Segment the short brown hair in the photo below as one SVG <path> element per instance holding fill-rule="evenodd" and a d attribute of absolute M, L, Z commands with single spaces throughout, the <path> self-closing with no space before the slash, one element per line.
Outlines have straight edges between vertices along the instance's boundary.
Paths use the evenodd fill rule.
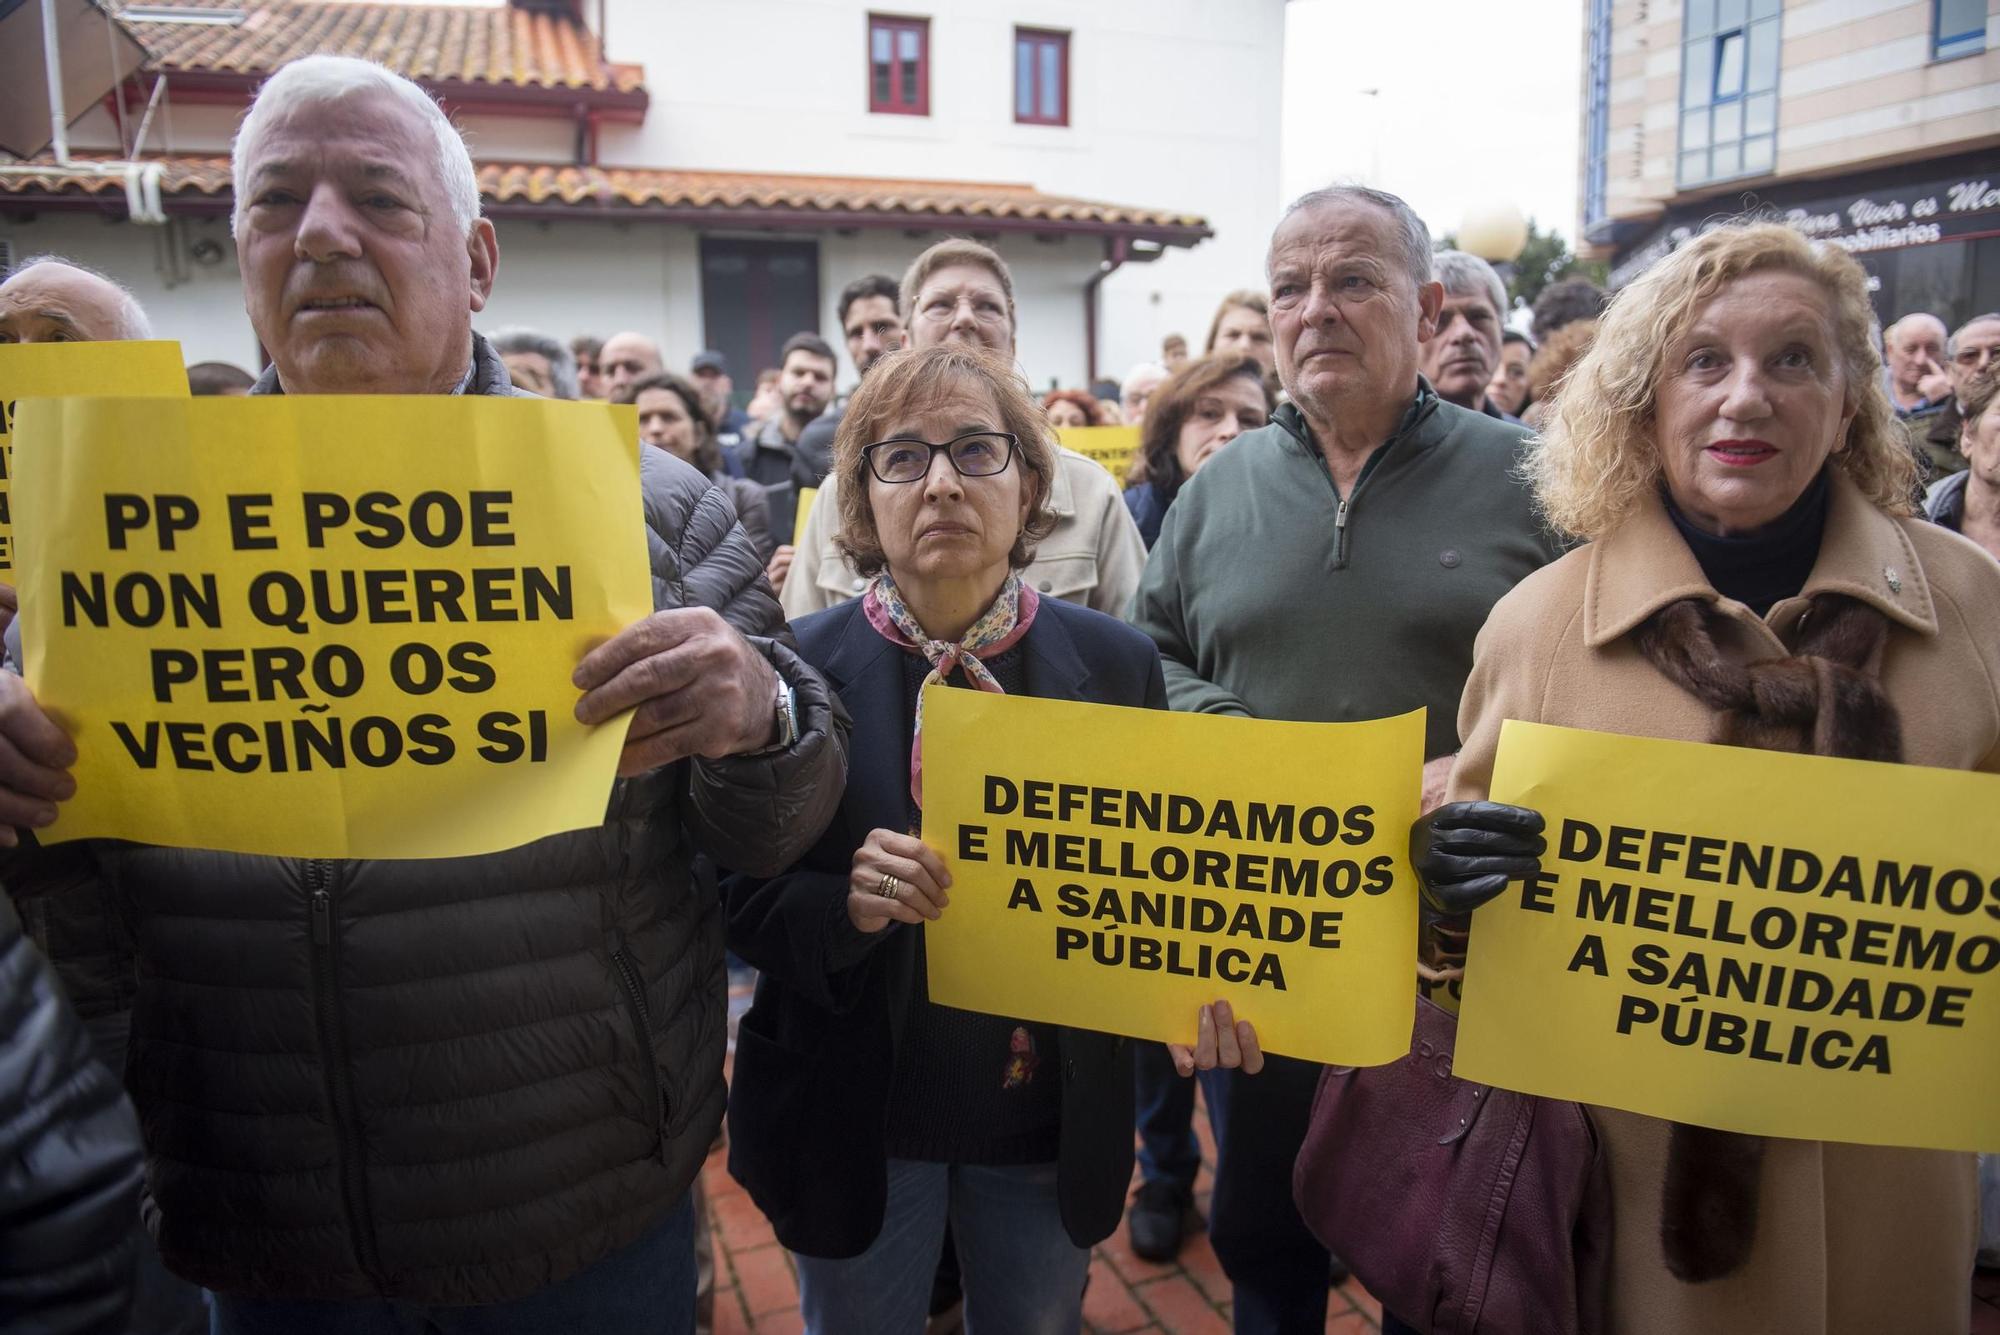
<path fill-rule="evenodd" d="M 1211 323 L 1204 349 L 1204 355 L 1213 353 L 1223 317 L 1232 309 L 1244 309 L 1254 311 L 1269 323 L 1269 300 L 1264 292 L 1253 289 L 1239 289 L 1226 295 L 1219 306 Z"/>
<path fill-rule="evenodd" d="M 902 278 L 899 308 L 904 320 L 914 323 L 916 316 L 916 299 L 923 285 L 931 275 L 942 269 L 959 265 L 969 265 L 986 268 L 992 273 L 1005 295 L 1010 333 L 1017 330 L 1017 322 L 1014 293 L 1010 270 L 998 253 L 983 244 L 964 238 L 949 238 L 928 248 L 914 260 Z"/>
<path fill-rule="evenodd" d="M 1133 460 L 1130 480 L 1150 482 L 1163 503 L 1172 499 L 1187 479 L 1179 461 L 1178 440 L 1183 427 L 1202 395 L 1239 376 L 1253 381 L 1262 391 L 1267 415 L 1276 405 L 1260 364 L 1252 358 L 1226 353 L 1208 355 L 1189 361 L 1158 387 L 1148 403 L 1139 449 Z"/>
<path fill-rule="evenodd" d="M 862 451 L 892 431 L 897 420 L 926 411 L 969 381 L 991 391 L 1000 412 L 999 428 L 1017 437 L 1016 456 L 1030 490 L 1028 517 L 1008 556 L 1017 571 L 1030 563 L 1034 547 L 1054 526 L 1055 516 L 1047 509 L 1058 463 L 1045 416 L 1012 364 L 985 349 L 947 342 L 920 350 L 905 349 L 886 355 L 871 368 L 848 403 L 835 437 L 831 477 L 837 478 L 840 528 L 835 544 L 861 575 L 872 576 L 887 566 L 870 502 L 870 473 Z"/>

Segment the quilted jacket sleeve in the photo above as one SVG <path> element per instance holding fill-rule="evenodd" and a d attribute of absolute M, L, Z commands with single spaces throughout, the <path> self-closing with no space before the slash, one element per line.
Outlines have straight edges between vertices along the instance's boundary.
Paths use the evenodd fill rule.
<path fill-rule="evenodd" d="M 837 809 L 846 778 L 847 716 L 819 674 L 799 658 L 754 546 L 743 531 L 725 494 L 695 469 L 657 450 L 646 450 L 642 468 L 658 607 L 711 607 L 763 654 L 795 692 L 800 735 L 789 749 L 688 763 L 685 821 L 695 846 L 724 866 L 767 876 L 795 863 L 826 829 Z"/>
<path fill-rule="evenodd" d="M 88 1036 L 60 994 L 50 968 L 26 938 L 10 898 L 0 892 L 0 1328 L 63 1335 L 121 1331 L 132 1291 L 142 1154 L 137 1121 L 116 1077 L 93 1057 Z"/>

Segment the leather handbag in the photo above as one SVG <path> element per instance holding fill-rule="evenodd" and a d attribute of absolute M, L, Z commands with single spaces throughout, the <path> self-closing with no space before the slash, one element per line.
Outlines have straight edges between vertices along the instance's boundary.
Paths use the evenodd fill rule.
<path fill-rule="evenodd" d="M 1578 1104 L 1471 1084 L 1452 1075 L 1456 1017 L 1419 995 L 1410 1054 L 1391 1064 L 1372 1068 L 1328 1067 L 1320 1077 L 1308 1131 L 1294 1170 L 1294 1200 L 1313 1234 L 1346 1264 L 1386 1310 L 1430 1335 L 1591 1335 L 1603 1330 L 1610 1235 L 1608 1183 L 1599 1139 L 1584 1109 Z"/>

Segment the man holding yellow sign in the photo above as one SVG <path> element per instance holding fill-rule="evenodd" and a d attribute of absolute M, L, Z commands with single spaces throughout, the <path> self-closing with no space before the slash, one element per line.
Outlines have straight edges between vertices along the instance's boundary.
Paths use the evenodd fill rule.
<path fill-rule="evenodd" d="M 1479 640 L 1450 798 L 1541 808 L 1549 847 L 1524 883 L 1501 891 L 1519 867 L 1448 831 L 1416 858 L 1438 911 L 1472 914 L 1458 1069 L 1470 1078 L 1588 1102 L 1609 1165 L 1609 1326 L 1635 1335 L 1964 1330 L 1977 1215 L 1972 1155 L 1939 1149 L 1997 1148 L 1993 967 L 2000 961 L 1992 780 L 1856 762 L 2000 772 L 2000 568 L 1968 542 L 1909 516 L 1913 465 L 1882 390 L 1865 275 L 1852 259 L 1776 225 L 1716 228 L 1620 292 L 1563 392 L 1534 466 L 1542 506 L 1562 529 L 1591 541 L 1502 599 Z M 1522 722 L 1747 748 L 1740 756 L 1524 728 Z"/>
<path fill-rule="evenodd" d="M 147 1133 L 152 1222 L 169 1267 L 212 1290 L 218 1332 L 339 1330 L 380 1316 L 388 1296 L 420 1323 L 475 1304 L 485 1331 L 691 1332 L 695 1282 L 689 1190 L 721 1121 L 724 1023 L 721 914 L 690 883 L 695 852 L 739 867 L 776 869 L 812 842 L 835 810 L 844 777 L 842 730 L 822 680 L 792 652 L 756 555 L 705 477 L 657 450 L 638 468 L 629 415 L 587 472 L 625 472 L 600 518 L 651 594 L 624 627 L 600 622 L 622 586 L 616 568 L 551 569 L 535 495 L 489 483 L 530 467 L 480 431 L 556 409 L 518 401 L 499 356 L 470 329 L 491 288 L 499 251 L 462 141 L 418 86 L 360 60 L 308 56 L 265 82 L 236 140 L 235 229 L 249 315 L 274 364 L 257 386 L 262 395 L 438 395 L 409 410 L 406 481 L 456 461 L 459 475 L 393 499 L 318 486 L 298 449 L 338 413 L 358 423 L 399 406 L 326 399 L 216 404 L 271 433 L 240 448 L 295 474 L 203 503 L 191 487 L 106 497 L 74 585 L 25 609 L 31 661 L 40 636 L 156 617 L 132 581 L 121 611 L 116 581 L 198 539 L 264 555 L 267 593 L 303 587 L 318 622 L 332 622 L 347 569 L 373 622 L 406 618 L 409 682 L 477 680 L 483 656 L 448 649 L 538 609 L 546 626 L 591 605 L 596 644 L 576 662 L 573 631 L 543 642 L 558 679 L 541 687 L 585 729 L 624 743 L 604 749 L 587 826 L 482 857 L 429 858 L 409 828 L 395 832 L 402 861 L 267 857 L 116 843 L 95 850 L 121 897 L 142 958 L 128 1083 Z M 307 721 L 346 685 L 284 655 L 215 657 L 207 625 L 229 582 L 184 570 L 175 625 L 149 643 L 194 655 L 153 661 L 138 693 L 171 700 L 278 692 Z M 12 675 L 0 676 L 0 835 L 48 828 L 117 739 L 86 729 L 76 741 Z M 484 551 L 469 577 L 448 559 L 365 558 L 376 546 L 435 542 Z M 28 469 L 89 481 L 95 449 L 68 460 L 41 438 L 24 443 Z M 133 434 L 126 403 L 77 409 L 107 429 L 106 450 Z M 206 754 L 270 758 L 269 734 L 227 742 L 212 729 Z M 161 757 L 192 750 L 188 716 L 158 720 Z M 500 849 L 547 831 L 495 817 L 486 846 Z M 17 854 L 9 875 L 33 875 L 43 849 Z M 461 393 L 487 399 L 454 415 L 437 398 Z M 415 811 L 380 813 L 377 823 L 420 822 Z M 206 407 L 184 421 L 221 427 Z M 105 598 L 88 577 L 101 555 Z M 50 560 L 70 551 L 47 534 Z"/>

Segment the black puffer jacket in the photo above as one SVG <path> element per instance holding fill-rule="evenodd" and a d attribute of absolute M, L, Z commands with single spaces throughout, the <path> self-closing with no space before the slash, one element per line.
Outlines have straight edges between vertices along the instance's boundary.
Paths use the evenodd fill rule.
<path fill-rule="evenodd" d="M 775 601 L 725 495 L 686 463 L 647 449 L 641 474 L 657 608 L 711 606 L 763 651 L 797 692 L 803 736 L 780 753 L 678 764 L 615 787 L 604 825 L 476 859 L 381 862 L 285 860 L 105 844 L 98 858 L 122 905 L 140 958 L 128 1083 L 139 1109 L 148 1151 L 148 1218 L 171 1269 L 213 1289 L 333 1300 L 379 1295 L 437 1305 L 508 1301 L 560 1280 L 634 1240 L 682 1195 L 700 1166 L 722 1115 L 725 1014 L 720 913 L 714 899 L 691 891 L 688 864 L 698 850 L 730 865 L 775 871 L 799 857 L 830 821 L 845 782 L 845 727 L 822 680 L 793 653 Z M 474 393 L 515 394 L 490 347 L 476 344 Z"/>
<path fill-rule="evenodd" d="M 61 996 L 47 963 L 26 939 L 11 900 L 0 892 L 0 1330 L 28 1335 L 109 1335 L 120 1330 L 132 1291 L 136 1213 L 141 1161 L 137 1126 L 114 1075 L 95 1059 L 82 1027 Z"/>

